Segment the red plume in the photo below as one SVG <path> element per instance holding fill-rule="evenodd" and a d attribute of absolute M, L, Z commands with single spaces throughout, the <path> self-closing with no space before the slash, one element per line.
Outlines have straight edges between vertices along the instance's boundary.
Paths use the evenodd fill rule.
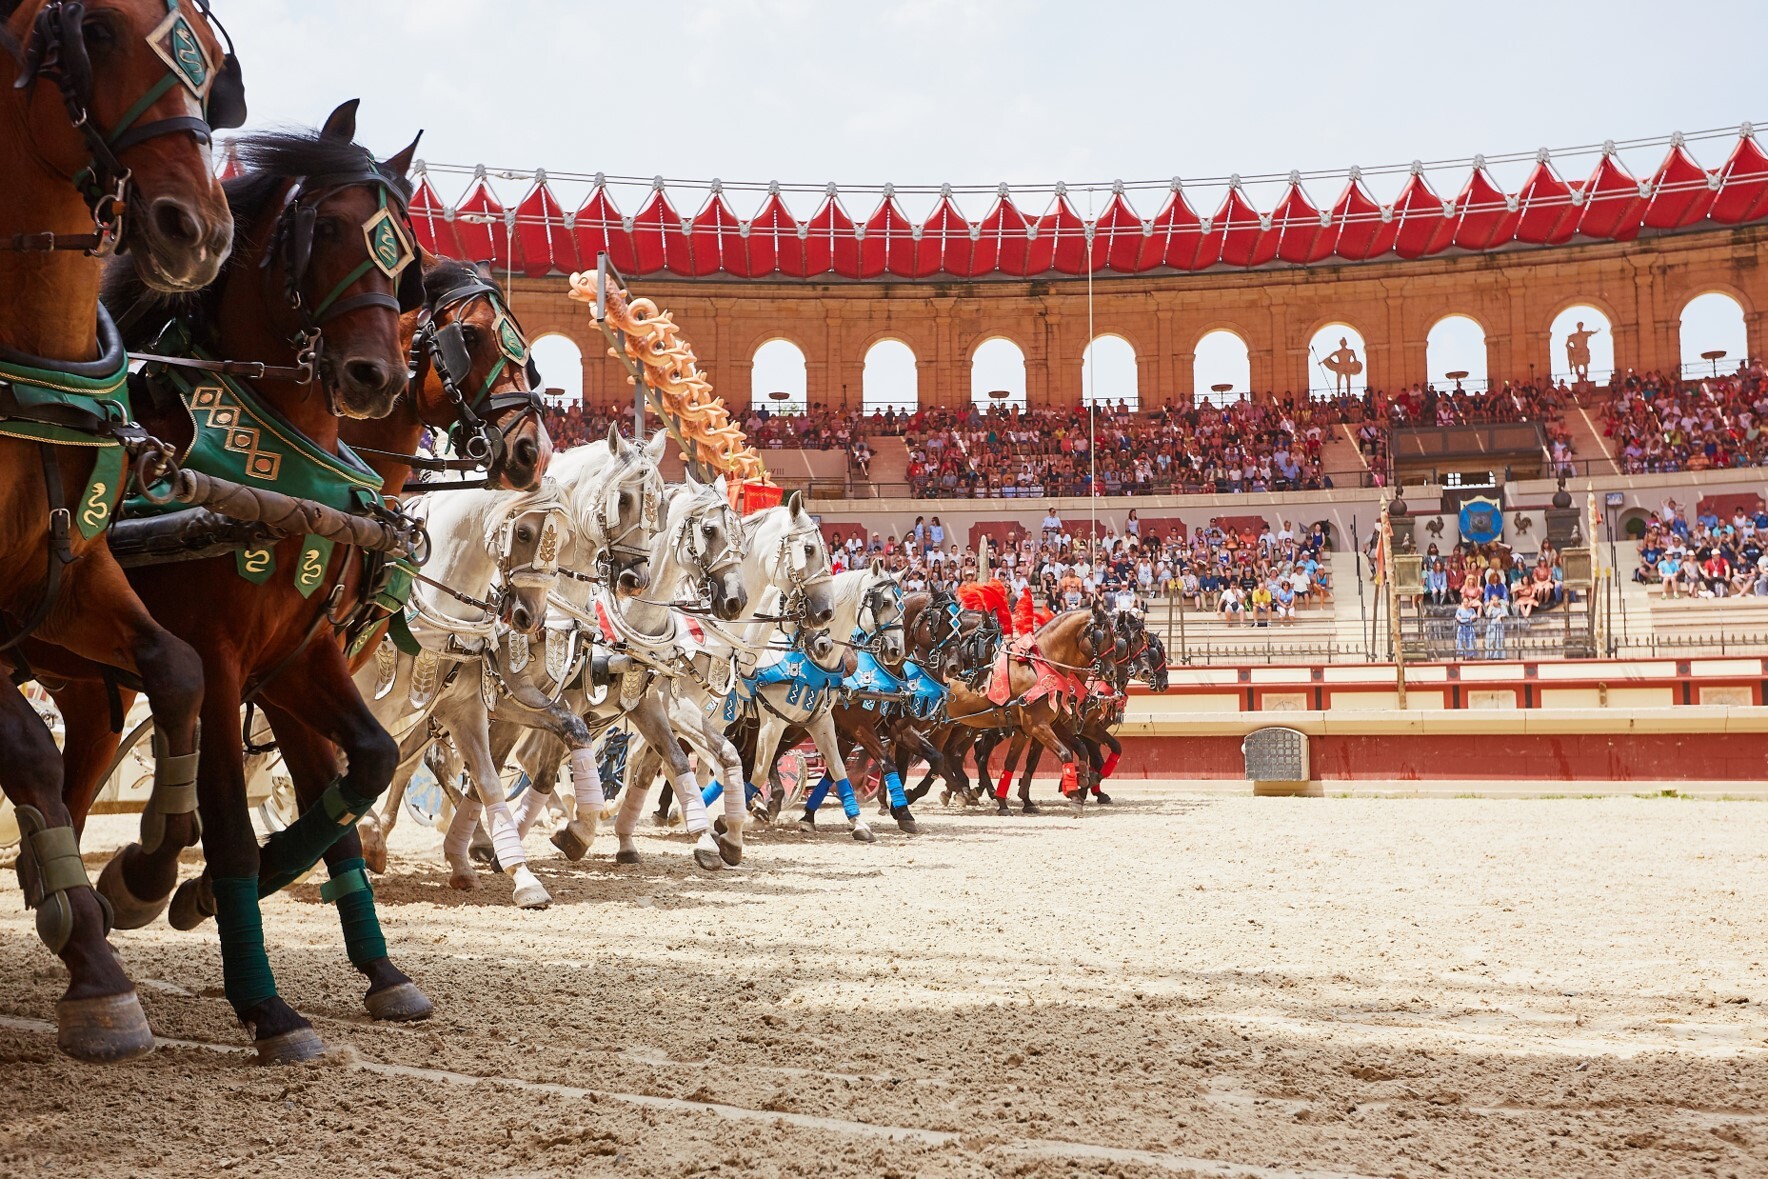
<path fill-rule="evenodd" d="M 1034 619 L 1036 610 L 1030 590 L 1026 588 L 1022 593 L 1014 611 L 1012 632 L 1016 634 L 1030 634 L 1035 625 Z"/>

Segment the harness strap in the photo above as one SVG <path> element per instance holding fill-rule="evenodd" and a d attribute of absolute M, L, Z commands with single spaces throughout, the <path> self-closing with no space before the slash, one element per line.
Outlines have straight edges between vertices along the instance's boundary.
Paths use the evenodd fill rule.
<path fill-rule="evenodd" d="M 47 575 L 44 595 L 16 632 L 0 644 L 0 651 L 6 651 L 16 646 L 42 624 L 58 597 L 64 567 L 75 560 L 71 545 L 71 514 L 66 504 L 59 462 L 55 446 L 39 443 L 49 510 L 49 532 L 47 544 Z"/>

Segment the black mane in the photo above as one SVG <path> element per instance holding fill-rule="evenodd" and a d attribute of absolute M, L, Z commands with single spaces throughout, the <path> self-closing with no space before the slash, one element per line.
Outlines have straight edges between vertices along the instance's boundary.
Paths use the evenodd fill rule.
<path fill-rule="evenodd" d="M 504 296 L 503 288 L 496 278 L 472 263 L 452 258 L 434 257 L 429 268 L 425 270 L 423 280 L 426 303 L 433 306 L 436 300 L 474 281 L 483 281 L 497 289 L 500 297 Z"/>
<path fill-rule="evenodd" d="M 101 299 L 122 326 L 125 346 L 138 351 L 150 345 L 169 319 L 180 318 L 190 324 L 194 341 L 214 347 L 215 315 L 222 285 L 235 265 L 257 264 L 243 256 L 239 246 L 257 232 L 264 220 L 281 212 L 276 196 L 286 182 L 306 178 L 356 178 L 371 169 L 407 202 L 413 190 L 408 179 L 391 171 L 361 145 L 311 132 L 263 132 L 233 140 L 247 173 L 224 183 L 225 194 L 234 219 L 234 249 L 214 283 L 200 292 L 181 294 L 158 293 L 140 281 L 129 259 L 114 259 L 106 269 Z"/>

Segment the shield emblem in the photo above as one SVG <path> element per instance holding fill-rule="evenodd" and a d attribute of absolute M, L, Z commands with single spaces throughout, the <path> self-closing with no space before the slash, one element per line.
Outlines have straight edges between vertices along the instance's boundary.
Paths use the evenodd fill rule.
<path fill-rule="evenodd" d="M 175 10 L 148 36 L 148 43 L 180 82 L 200 100 L 206 99 L 215 72 L 199 37 L 181 12 Z"/>
<path fill-rule="evenodd" d="M 528 345 L 520 329 L 512 318 L 500 308 L 494 330 L 501 351 L 514 362 L 521 363 L 527 359 Z"/>
<path fill-rule="evenodd" d="M 371 262 L 389 278 L 395 277 L 412 260 L 412 252 L 396 217 L 390 208 L 382 208 L 365 223 L 363 231 Z"/>
<path fill-rule="evenodd" d="M 1489 496 L 1465 500 L 1459 514 L 1459 523 L 1462 539 L 1481 544 L 1489 543 L 1500 538 L 1503 532 L 1502 504 L 1496 499 Z"/>

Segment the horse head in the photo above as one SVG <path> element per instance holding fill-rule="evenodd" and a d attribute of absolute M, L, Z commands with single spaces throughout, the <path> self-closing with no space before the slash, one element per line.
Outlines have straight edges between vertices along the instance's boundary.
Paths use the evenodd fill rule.
<path fill-rule="evenodd" d="M 683 492 L 672 498 L 669 527 L 676 550 L 676 560 L 699 574 L 701 590 L 715 616 L 724 621 L 736 620 L 748 607 L 748 591 L 741 576 L 743 561 L 747 554 L 742 523 L 729 503 L 726 481 L 721 475 L 713 484 L 700 484 L 689 472 Z"/>
<path fill-rule="evenodd" d="M 617 425 L 611 425 L 607 441 L 607 458 L 600 478 L 595 480 L 586 498 L 589 517 L 606 565 L 606 578 L 620 596 L 630 596 L 646 590 L 650 583 L 649 559 L 651 542 L 659 527 L 663 485 L 657 466 L 667 445 L 667 435 L 659 433 L 645 446 L 634 445 L 622 436 Z"/>
<path fill-rule="evenodd" d="M 894 577 L 886 571 L 881 561 L 874 559 L 865 572 L 857 620 L 858 629 L 874 647 L 874 653 L 889 665 L 900 665 L 905 653 L 904 607 L 901 589 Z"/>
<path fill-rule="evenodd" d="M 570 521 L 567 508 L 555 485 L 544 481 L 537 491 L 515 496 L 495 520 L 486 543 L 495 559 L 502 588 L 499 604 L 499 618 L 511 628 L 532 638 L 542 633 L 547 613 L 547 600 L 556 583 L 562 554 L 570 537 Z"/>
<path fill-rule="evenodd" d="M 803 508 L 801 492 L 793 492 L 782 506 L 756 513 L 745 526 L 752 550 L 765 553 L 765 568 L 769 581 L 783 590 L 788 610 L 796 614 L 801 626 L 825 627 L 834 619 L 836 606 L 828 547 L 814 519 Z"/>
<path fill-rule="evenodd" d="M 0 3 L 11 39 L 23 49 L 13 89 L 19 93 L 14 117 L 28 148 L 13 160 L 16 167 L 35 157 L 54 178 L 63 202 L 77 193 L 65 178 L 76 177 L 96 241 L 89 253 L 130 252 L 138 280 L 155 291 L 192 292 L 213 283 L 234 241 L 232 217 L 211 161 L 211 129 L 239 127 L 245 120 L 243 80 L 229 39 L 224 45 L 206 5 L 169 8 L 162 0 L 87 0 L 84 4 L 52 0 Z M 67 218 L 27 228 L 60 231 Z"/>
<path fill-rule="evenodd" d="M 473 266 L 453 259 L 433 259 L 423 272 L 424 307 L 407 313 L 402 321 L 417 374 L 411 386 L 412 410 L 424 425 L 449 432 L 455 453 L 485 466 L 488 486 L 530 491 L 540 483 L 552 455 L 552 443 L 541 416 L 540 376 L 527 339 L 494 278 Z"/>

